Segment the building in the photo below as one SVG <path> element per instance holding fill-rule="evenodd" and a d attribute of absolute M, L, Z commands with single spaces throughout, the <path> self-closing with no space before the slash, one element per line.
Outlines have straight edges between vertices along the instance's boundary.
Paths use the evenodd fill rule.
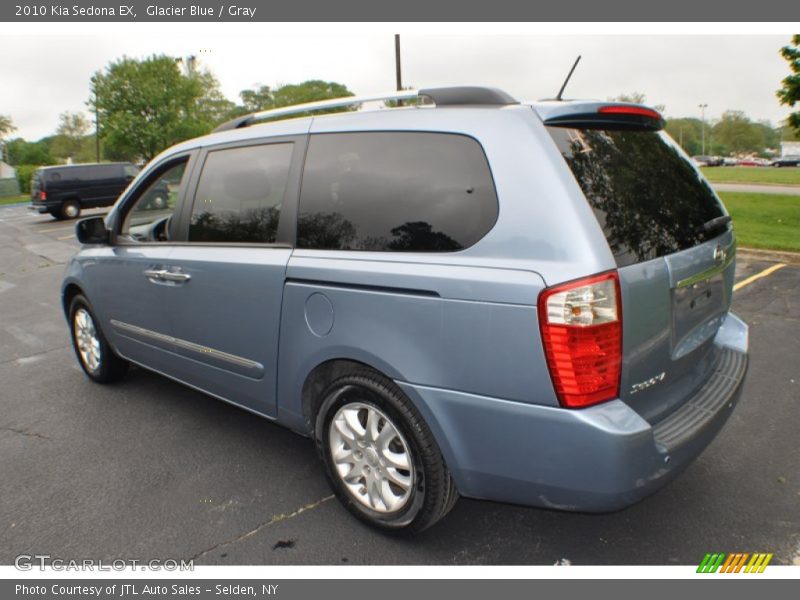
<path fill-rule="evenodd" d="M 0 145 L 0 197 L 7 197 L 19 195 L 20 192 L 15 169 L 2 160 L 3 156 L 2 153 L 3 147 Z"/>
<path fill-rule="evenodd" d="M 0 179 L 9 179 L 16 178 L 16 170 L 12 167 L 0 159 Z"/>
<path fill-rule="evenodd" d="M 800 141 L 786 141 L 781 143 L 781 156 L 794 155 L 800 155 Z"/>

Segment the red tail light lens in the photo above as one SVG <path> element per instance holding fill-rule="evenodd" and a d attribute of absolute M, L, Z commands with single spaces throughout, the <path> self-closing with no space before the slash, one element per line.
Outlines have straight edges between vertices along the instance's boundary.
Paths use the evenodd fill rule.
<path fill-rule="evenodd" d="M 619 387 L 622 344 L 621 307 L 619 281 L 617 272 L 609 272 L 549 288 L 540 293 L 538 307 L 541 332 L 548 365 L 557 395 L 562 406 L 570 408 L 581 408 L 612 399 L 619 395 Z"/>
<path fill-rule="evenodd" d="M 46 200 L 46 192 L 44 191 L 40 191 L 39 194 L 39 199 L 42 200 Z"/>

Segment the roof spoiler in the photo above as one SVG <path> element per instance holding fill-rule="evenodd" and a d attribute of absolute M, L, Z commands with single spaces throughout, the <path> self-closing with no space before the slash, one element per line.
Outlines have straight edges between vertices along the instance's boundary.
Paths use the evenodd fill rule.
<path fill-rule="evenodd" d="M 654 109 L 641 105 L 625 103 L 586 103 L 588 104 L 565 105 L 563 110 L 553 110 L 544 119 L 544 125 L 551 126 L 590 129 L 618 129 L 659 131 L 663 129 L 666 123 L 662 115 Z"/>

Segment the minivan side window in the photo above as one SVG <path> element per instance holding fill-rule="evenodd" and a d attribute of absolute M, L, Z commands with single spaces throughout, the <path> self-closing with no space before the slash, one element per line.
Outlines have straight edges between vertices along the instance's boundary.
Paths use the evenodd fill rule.
<path fill-rule="evenodd" d="M 196 242 L 240 243 L 275 243 L 280 213 L 288 182 L 293 146 L 291 142 L 275 143 L 215 150 L 208 153 L 198 184 L 189 227 L 189 241 Z"/>
<path fill-rule="evenodd" d="M 444 252 L 461 250 L 475 244 L 493 227 L 498 215 L 497 199 L 492 176 L 483 149 L 477 141 L 464 135 L 420 132 L 359 132 L 336 134 L 319 134 L 311 136 L 304 172 L 298 218 L 297 247 L 302 248 L 371 251 Z"/>

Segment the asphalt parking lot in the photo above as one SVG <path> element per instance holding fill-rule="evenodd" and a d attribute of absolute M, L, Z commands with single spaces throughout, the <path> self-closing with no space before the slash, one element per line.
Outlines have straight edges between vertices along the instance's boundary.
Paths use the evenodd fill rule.
<path fill-rule="evenodd" d="M 722 433 L 693 466 L 669 486 L 636 506 L 610 515 L 573 514 L 462 499 L 444 522 L 414 538 L 396 538 L 377 533 L 353 519 L 331 496 L 311 442 L 264 420 L 138 368 L 119 385 L 93 385 L 80 371 L 70 346 L 58 297 L 63 265 L 77 248 L 73 224 L 30 213 L 24 205 L 0 208 L 0 564 L 11 564 L 17 554 L 45 554 L 64 559 L 195 559 L 196 564 L 549 564 L 698 564 L 707 551 L 774 552 L 773 564 L 800 563 L 800 266 L 786 266 L 737 290 L 733 309 L 751 325 L 751 367 L 741 403 Z M 738 282 L 764 270 L 771 262 L 739 260 Z"/>

